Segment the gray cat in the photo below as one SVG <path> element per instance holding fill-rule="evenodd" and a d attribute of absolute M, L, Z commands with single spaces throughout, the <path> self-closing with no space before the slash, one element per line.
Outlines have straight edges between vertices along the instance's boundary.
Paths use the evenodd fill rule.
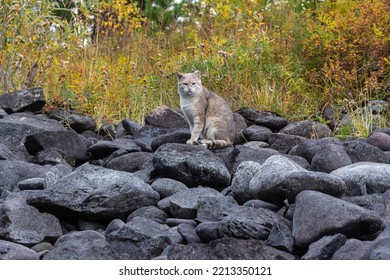
<path fill-rule="evenodd" d="M 180 96 L 180 107 L 190 127 L 191 137 L 186 144 L 200 144 L 205 147 L 210 149 L 227 147 L 232 146 L 236 133 L 235 123 L 232 111 L 224 99 L 202 86 L 201 78 L 201 74 L 198 70 L 194 72 L 184 74 L 177 72 L 178 82 L 178 92 Z"/>

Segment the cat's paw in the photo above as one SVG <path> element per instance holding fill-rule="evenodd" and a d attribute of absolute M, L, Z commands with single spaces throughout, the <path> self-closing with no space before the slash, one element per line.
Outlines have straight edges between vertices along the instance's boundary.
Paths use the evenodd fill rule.
<path fill-rule="evenodd" d="M 187 144 L 195 145 L 199 145 L 198 141 L 189 139 L 189 140 L 186 141 Z"/>

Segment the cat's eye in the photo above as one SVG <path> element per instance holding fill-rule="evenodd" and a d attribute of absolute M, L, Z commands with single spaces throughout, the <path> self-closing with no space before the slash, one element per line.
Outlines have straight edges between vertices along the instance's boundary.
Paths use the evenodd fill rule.
<path fill-rule="evenodd" d="M 192 83 L 192 85 L 195 85 L 197 83 Z"/>
<path fill-rule="evenodd" d="M 186 86 L 188 86 L 188 83 L 182 83 Z"/>

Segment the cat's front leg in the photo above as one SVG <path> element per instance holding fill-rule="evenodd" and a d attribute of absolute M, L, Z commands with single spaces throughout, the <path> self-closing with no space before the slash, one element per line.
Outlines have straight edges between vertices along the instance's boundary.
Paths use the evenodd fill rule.
<path fill-rule="evenodd" d="M 193 145 L 199 145 L 198 140 L 202 131 L 203 131 L 204 125 L 204 121 L 200 118 L 195 118 L 194 121 L 194 125 L 191 131 L 191 138 L 185 143 Z"/>

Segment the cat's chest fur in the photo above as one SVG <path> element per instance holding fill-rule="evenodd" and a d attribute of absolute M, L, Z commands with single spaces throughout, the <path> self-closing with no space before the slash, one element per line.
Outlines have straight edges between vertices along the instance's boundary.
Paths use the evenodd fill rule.
<path fill-rule="evenodd" d="M 181 98 L 180 101 L 180 106 L 181 110 L 186 117 L 192 122 L 193 122 L 195 116 L 197 112 L 196 111 L 198 110 L 196 110 L 198 106 L 197 102 L 199 102 L 197 99 L 199 98 Z"/>

